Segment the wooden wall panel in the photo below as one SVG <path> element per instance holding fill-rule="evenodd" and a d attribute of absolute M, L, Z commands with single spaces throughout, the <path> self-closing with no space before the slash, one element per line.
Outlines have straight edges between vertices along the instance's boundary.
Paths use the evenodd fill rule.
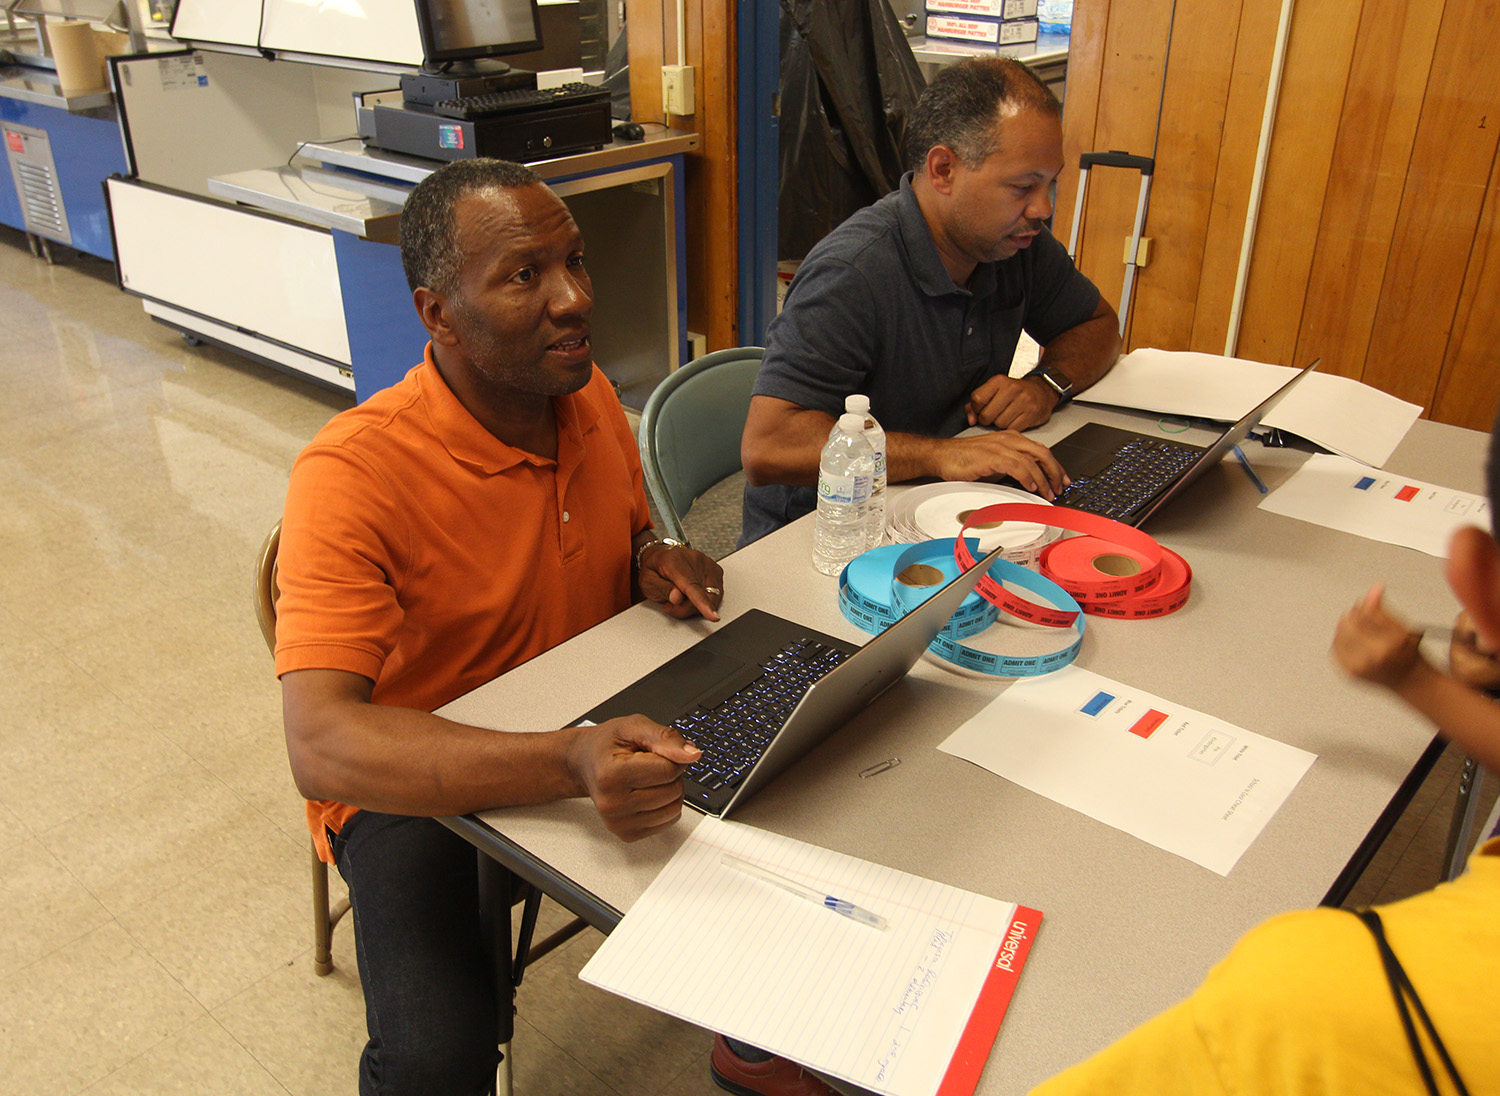
<path fill-rule="evenodd" d="M 736 113 L 736 27 L 734 5 L 723 0 L 687 0 L 687 62 L 695 67 L 696 112 L 691 118 L 664 115 L 660 71 L 663 63 L 676 63 L 676 6 L 659 0 L 626 0 L 631 76 L 632 113 L 635 121 L 664 123 L 700 134 L 700 147 L 686 157 L 686 224 L 688 328 L 705 335 L 709 351 L 738 345 L 738 235 Z"/>
<path fill-rule="evenodd" d="M 1487 431 L 1491 427 L 1500 398 L 1500 316 L 1500 309 L 1494 305 L 1500 298 L 1500 158 L 1496 158 L 1485 197 L 1484 208 L 1432 410 L 1434 420 Z"/>
<path fill-rule="evenodd" d="M 1500 121 L 1500 95 L 1492 49 L 1500 37 L 1500 1 L 1485 0 L 1298 0 L 1237 349 L 1240 355 L 1292 365 L 1322 355 L 1330 372 L 1352 376 L 1430 409 L 1441 420 L 1487 429 L 1500 396 L 1495 347 L 1500 338 Z M 1229 75 L 1212 63 L 1213 35 L 1197 5 L 1179 5 L 1173 37 L 1148 231 L 1159 248 L 1140 278 L 1127 344 L 1223 353 L 1281 0 L 1235 0 L 1238 25 L 1226 26 L 1219 50 Z M 1151 107 L 1145 73 L 1153 53 L 1143 28 L 1157 17 L 1154 5 L 1124 14 L 1112 3 L 1103 42 L 1087 46 L 1102 57 L 1098 88 L 1091 87 L 1094 148 L 1121 147 Z M 1109 293 L 1118 295 L 1120 244 L 1128 228 L 1129 195 L 1110 196 L 1102 203 L 1123 227 L 1100 230 L 1092 184 L 1087 229 L 1110 238 L 1086 243 L 1080 265 Z M 1234 14 L 1221 3 L 1215 15 L 1230 24 Z M 1210 148 L 1217 112 L 1220 142 Z"/>
<path fill-rule="evenodd" d="M 660 71 L 665 61 L 667 44 L 675 42 L 675 36 L 666 37 L 664 21 L 667 17 L 660 0 L 625 0 L 629 53 L 631 102 L 633 121 L 665 123 L 661 88 Z"/>
<path fill-rule="evenodd" d="M 1114 149 L 1149 156 L 1153 148 L 1171 14 L 1171 0 L 1133 0 L 1111 5 L 1107 30 L 1108 42 L 1101 74 L 1101 87 L 1111 89 L 1098 98 L 1093 151 Z M 1077 265 L 1097 284 L 1110 303 L 1118 305 L 1123 282 L 1123 246 L 1133 223 L 1139 188 L 1139 175 L 1115 169 L 1090 172 Z M 1061 227 L 1065 242 L 1071 221 Z"/>
<path fill-rule="evenodd" d="M 1340 117 L 1359 21 L 1359 6 L 1344 0 L 1301 0 L 1294 10 L 1277 113 L 1236 356 L 1283 365 L 1307 365 L 1296 359 L 1296 337 L 1305 298 L 1337 130 L 1328 120 Z"/>
<path fill-rule="evenodd" d="M 1481 78 L 1482 73 L 1493 77 L 1495 33 L 1500 17 L 1492 0 L 1448 0 L 1444 11 L 1389 262 L 1362 380 L 1428 408 L 1436 394 L 1439 365 L 1443 360 L 1483 208 L 1500 132 L 1500 81 Z"/>
<path fill-rule="evenodd" d="M 705 334 L 709 351 L 741 345 L 738 332 L 738 180 L 736 90 L 736 20 L 731 3 L 707 2 L 696 7 L 698 19 L 690 19 L 689 52 L 697 68 L 697 130 L 702 144 L 687 161 L 687 221 L 689 253 L 699 257 L 689 262 L 688 303 L 690 327 Z"/>
<path fill-rule="evenodd" d="M 1075 0 L 1070 41 L 1063 119 L 1064 167 L 1058 180 L 1052 231 L 1066 245 L 1071 228 L 1077 188 L 1079 155 L 1096 149 L 1095 136 L 1104 55 L 1111 4 L 1111 0 Z"/>
<path fill-rule="evenodd" d="M 1299 362 L 1323 355 L 1322 371 L 1357 378 L 1361 376 L 1387 261 L 1442 12 L 1441 3 L 1406 5 L 1368 1 L 1364 4 L 1325 197 L 1294 358 Z"/>
<path fill-rule="evenodd" d="M 1208 227 L 1205 236 L 1197 305 L 1189 345 L 1163 349 L 1188 349 L 1211 353 L 1223 353 L 1262 116 L 1279 12 L 1279 0 L 1244 0 L 1234 41 L 1232 65 Z M 1163 122 L 1175 126 L 1175 118 Z"/>
<path fill-rule="evenodd" d="M 1238 21 L 1240 5 L 1237 1 L 1219 5 L 1179 4 L 1174 21 L 1162 114 L 1173 121 L 1159 133 L 1156 155 L 1156 177 L 1169 185 L 1154 188 L 1145 233 L 1154 240 L 1151 263 L 1137 274 L 1133 323 L 1129 332 L 1132 346 L 1185 347 L 1191 338 L 1217 165 L 1231 68 L 1225 64 L 1225 27 Z"/>

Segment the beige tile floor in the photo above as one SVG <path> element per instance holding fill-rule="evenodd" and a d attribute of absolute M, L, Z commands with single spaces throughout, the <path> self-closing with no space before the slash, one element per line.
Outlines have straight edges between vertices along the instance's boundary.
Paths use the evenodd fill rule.
<path fill-rule="evenodd" d="M 281 744 L 277 688 L 250 607 L 251 566 L 262 535 L 279 513 L 290 463 L 318 427 L 350 401 L 210 348 L 193 349 L 116 290 L 108 264 L 74 255 L 52 267 L 31 255 L 21 234 L 0 227 L 0 713 L 0 1054 L 6 1091 L 47 1096 L 200 1093 L 272 1096 L 352 1093 L 364 1019 L 348 924 L 335 933 L 336 973 L 322 979 L 312 973 L 305 831 Z M 585 987 L 575 975 L 600 938 L 587 932 L 533 968 L 521 992 L 516 1054 L 519 1093 L 708 1094 L 707 1034 Z M 1456 768 L 1451 763 L 1429 782 L 1361 885 L 1370 897 L 1411 892 L 1433 882 Z"/>

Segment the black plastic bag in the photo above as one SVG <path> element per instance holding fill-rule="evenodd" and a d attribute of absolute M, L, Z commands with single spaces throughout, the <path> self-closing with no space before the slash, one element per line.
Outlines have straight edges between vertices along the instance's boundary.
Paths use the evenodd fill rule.
<path fill-rule="evenodd" d="M 908 42 L 886 0 L 781 0 L 782 25 L 779 136 L 778 254 L 780 259 L 798 259 L 849 215 L 895 189 L 904 170 L 903 144 L 906 122 L 925 83 Z"/>

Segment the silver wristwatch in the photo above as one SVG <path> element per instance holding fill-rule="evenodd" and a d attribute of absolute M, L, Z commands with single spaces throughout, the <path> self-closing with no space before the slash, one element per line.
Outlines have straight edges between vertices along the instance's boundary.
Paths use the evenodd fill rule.
<path fill-rule="evenodd" d="M 1040 365 L 1027 374 L 1025 379 L 1036 377 L 1041 379 L 1058 397 L 1058 406 L 1065 404 L 1074 396 L 1073 382 L 1065 373 L 1053 366 Z"/>

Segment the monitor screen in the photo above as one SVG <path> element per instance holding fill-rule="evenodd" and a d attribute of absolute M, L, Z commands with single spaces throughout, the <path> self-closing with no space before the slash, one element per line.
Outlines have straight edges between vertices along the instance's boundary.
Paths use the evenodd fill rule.
<path fill-rule="evenodd" d="M 444 62 L 494 57 L 533 51 L 541 47 L 541 35 L 536 0 L 415 0 L 426 64 L 430 66 Z"/>

